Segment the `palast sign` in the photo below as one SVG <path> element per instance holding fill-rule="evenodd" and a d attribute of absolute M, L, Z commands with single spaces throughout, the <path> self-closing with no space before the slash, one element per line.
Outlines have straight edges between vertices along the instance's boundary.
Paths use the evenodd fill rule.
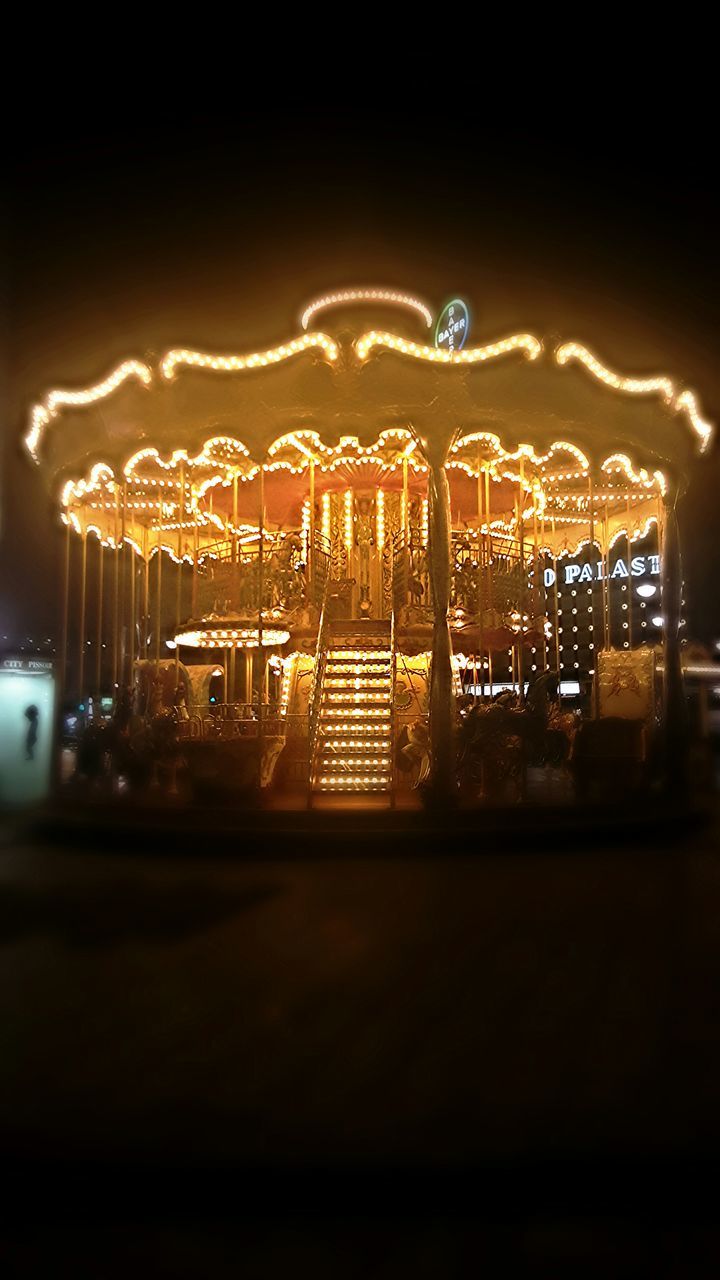
<path fill-rule="evenodd" d="M 618 558 L 607 576 L 609 580 L 635 578 L 649 574 L 655 576 L 660 575 L 660 556 L 656 554 L 633 556 L 628 563 L 624 558 Z M 575 562 L 566 563 L 562 569 L 564 585 L 597 581 L 601 581 L 605 578 L 602 560 L 594 564 L 588 563 L 581 565 Z M 547 567 L 544 572 L 544 583 L 546 587 L 554 586 L 556 579 L 555 570 Z"/>
<path fill-rule="evenodd" d="M 437 322 L 435 334 L 435 346 L 451 353 L 462 349 L 469 331 L 469 313 L 467 305 L 460 299 L 455 299 L 443 308 Z"/>

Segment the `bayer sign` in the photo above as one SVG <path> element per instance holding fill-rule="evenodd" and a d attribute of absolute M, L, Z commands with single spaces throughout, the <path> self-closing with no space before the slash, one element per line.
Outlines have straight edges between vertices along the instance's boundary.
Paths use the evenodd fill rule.
<path fill-rule="evenodd" d="M 466 340 L 469 328 L 469 314 L 467 306 L 461 299 L 455 299 L 444 307 L 438 319 L 435 332 L 435 346 L 452 354 L 462 349 Z"/>

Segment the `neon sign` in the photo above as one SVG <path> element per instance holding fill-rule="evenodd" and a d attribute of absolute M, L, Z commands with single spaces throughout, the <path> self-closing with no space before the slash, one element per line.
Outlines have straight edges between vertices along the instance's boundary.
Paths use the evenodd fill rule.
<path fill-rule="evenodd" d="M 443 308 L 438 319 L 435 332 L 435 346 L 451 353 L 461 350 L 466 340 L 469 330 L 469 313 L 467 305 L 460 299 L 454 299 Z"/>
<path fill-rule="evenodd" d="M 628 564 L 624 558 L 618 558 L 607 577 L 610 580 L 640 577 L 647 573 L 654 575 L 660 575 L 660 557 L 657 553 L 650 555 L 633 556 Z M 598 561 L 595 565 L 588 563 L 582 565 L 570 562 L 564 566 L 564 585 L 597 581 L 601 581 L 605 578 L 602 561 Z M 544 571 L 544 583 L 547 588 L 553 586 L 556 579 L 555 571 L 547 567 Z"/>

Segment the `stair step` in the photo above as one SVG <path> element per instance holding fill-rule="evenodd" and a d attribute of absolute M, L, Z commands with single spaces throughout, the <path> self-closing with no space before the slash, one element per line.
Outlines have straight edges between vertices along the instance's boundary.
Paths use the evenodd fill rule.
<path fill-rule="evenodd" d="M 359 662 L 385 660 L 389 662 L 392 656 L 391 651 L 383 647 L 372 649 L 366 647 L 362 649 L 352 649 L 346 647 L 339 649 L 329 649 L 325 657 L 332 662 L 340 661 L 347 662 Z"/>
<path fill-rule="evenodd" d="M 375 791 L 390 791 L 389 781 L 379 781 L 373 778 L 359 775 L 351 778 L 334 778 L 324 775 L 320 777 L 317 789 L 321 791 L 330 790 L 344 790 L 350 792 Z"/>
<path fill-rule="evenodd" d="M 364 664 L 355 663 L 350 661 L 346 662 L 327 662 L 325 669 L 327 675 L 343 675 L 349 677 L 356 676 L 391 675 L 389 662 L 377 663 L 373 662 Z"/>
<path fill-rule="evenodd" d="M 365 623 L 354 621 L 334 622 L 331 627 L 325 658 L 313 772 L 315 791 L 390 791 L 392 774 L 391 702 L 394 677 L 389 625 L 379 625 L 375 619 Z"/>
<path fill-rule="evenodd" d="M 324 680 L 324 687 L 339 689 L 344 688 L 348 689 L 359 688 L 378 690 L 389 688 L 392 679 L 389 675 L 374 675 L 363 679 L 359 676 L 333 676 Z"/>

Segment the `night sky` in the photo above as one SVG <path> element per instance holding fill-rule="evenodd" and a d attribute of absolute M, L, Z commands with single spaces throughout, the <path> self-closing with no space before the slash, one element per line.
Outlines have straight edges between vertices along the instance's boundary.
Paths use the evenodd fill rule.
<path fill-rule="evenodd" d="M 488 133 L 472 111 L 451 131 L 430 118 L 408 134 L 406 115 L 313 112 L 282 118 L 239 106 L 220 122 L 210 115 L 156 115 L 153 126 L 85 111 L 57 115 L 15 141 L 10 202 L 8 342 L 0 576 L 0 645 L 10 648 L 59 635 L 60 536 L 55 507 L 18 446 L 30 402 L 50 386 L 82 386 L 102 376 L 121 358 L 184 344 L 231 351 L 284 339 L 297 331 L 300 305 L 318 292 L 347 285 L 386 284 L 417 293 L 436 308 L 450 296 L 463 295 L 472 305 L 472 341 L 495 338 L 516 328 L 585 341 L 612 367 L 673 374 L 698 390 L 705 416 L 720 423 L 718 202 L 704 138 L 692 132 L 668 152 L 667 120 L 642 114 L 642 127 L 607 126 L 601 135 L 574 130 L 512 128 Z M 706 641 L 720 635 L 718 450 L 697 471 L 681 510 L 690 635 Z"/>

